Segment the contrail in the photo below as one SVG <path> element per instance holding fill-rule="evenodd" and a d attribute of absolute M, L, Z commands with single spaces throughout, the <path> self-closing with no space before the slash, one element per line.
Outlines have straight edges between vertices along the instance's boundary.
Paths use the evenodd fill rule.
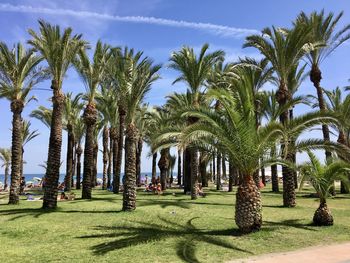
<path fill-rule="evenodd" d="M 208 23 L 201 23 L 178 20 L 165 19 L 161 18 L 140 16 L 122 16 L 86 11 L 77 11 L 69 9 L 56 9 L 40 7 L 35 7 L 27 5 L 14 5 L 6 3 L 4 4 L 0 4 L 0 11 L 9 12 L 34 13 L 41 14 L 53 15 L 70 16 L 81 18 L 93 18 L 102 20 L 106 20 L 120 22 L 150 24 L 155 25 L 184 28 L 187 28 L 204 31 L 212 34 L 224 37 L 241 38 L 251 34 L 256 34 L 260 32 L 253 29 L 238 28 Z"/>

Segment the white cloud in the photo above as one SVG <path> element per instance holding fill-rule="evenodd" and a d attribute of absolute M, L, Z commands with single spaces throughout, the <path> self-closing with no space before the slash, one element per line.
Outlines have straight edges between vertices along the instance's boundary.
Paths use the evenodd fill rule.
<path fill-rule="evenodd" d="M 73 16 L 79 18 L 93 18 L 101 20 L 106 20 L 119 22 L 134 23 L 139 23 L 156 25 L 174 27 L 188 28 L 192 29 L 205 31 L 209 33 L 224 37 L 240 38 L 250 34 L 258 33 L 258 31 L 253 29 L 238 28 L 208 23 L 201 23 L 167 19 L 144 16 L 121 16 L 101 13 L 86 11 L 79 11 L 68 9 L 38 7 L 34 7 L 29 5 L 14 5 L 5 3 L 0 5 L 0 11 L 9 12 L 34 13 L 45 14 L 50 15 Z"/>

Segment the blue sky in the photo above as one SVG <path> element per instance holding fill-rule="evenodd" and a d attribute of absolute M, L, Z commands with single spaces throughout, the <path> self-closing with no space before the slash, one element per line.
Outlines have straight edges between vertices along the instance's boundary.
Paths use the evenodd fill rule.
<path fill-rule="evenodd" d="M 6 1 L 0 0 L 0 21 L 1 27 L 0 40 L 12 45 L 18 41 L 25 42 L 29 37 L 27 32 L 28 28 L 38 29 L 37 19 L 42 18 L 52 23 L 58 24 L 62 27 L 72 27 L 75 33 L 82 33 L 84 38 L 93 45 L 99 39 L 114 46 L 122 46 L 126 45 L 137 50 L 142 50 L 156 62 L 165 66 L 161 71 L 162 79 L 155 84 L 145 100 L 151 104 L 163 104 L 165 96 L 175 91 L 186 91 L 184 84 L 170 85 L 178 73 L 166 68 L 171 52 L 179 49 L 184 45 L 188 45 L 198 49 L 205 43 L 210 43 L 210 50 L 223 49 L 226 53 L 227 61 L 233 61 L 241 56 L 261 57 L 255 49 L 242 49 L 245 36 L 271 25 L 288 27 L 300 11 L 310 12 L 324 8 L 327 12 L 331 11 L 337 13 L 343 10 L 345 13 L 339 26 L 350 23 L 350 6 L 348 1 L 294 0 L 275 1 L 269 0 L 257 1 L 161 0 L 123 0 L 88 1 L 78 0 L 64 0 L 60 1 L 34 0 Z M 346 43 L 322 64 L 323 75 L 322 86 L 328 89 L 347 85 L 350 77 L 350 44 Z M 25 173 L 40 173 L 45 171 L 37 165 L 46 161 L 47 155 L 49 130 L 38 121 L 33 118 L 32 125 L 41 135 L 28 144 L 25 149 Z M 8 102 L 0 99 L 0 147 L 10 147 L 11 137 L 11 115 Z M 63 85 L 63 91 L 84 92 L 84 85 L 74 71 L 70 70 Z M 50 106 L 48 99 L 52 96 L 50 92 L 37 90 L 32 93 L 38 98 L 38 102 L 31 102 L 23 112 L 23 117 L 28 118 L 29 113 L 40 105 Z M 146 146 L 142 158 L 142 171 L 147 172 L 151 170 L 151 160 L 146 158 L 148 151 Z M 300 89 L 301 94 L 310 93 L 314 94 L 314 88 L 307 79 Z M 66 136 L 64 132 L 62 154 L 62 159 L 65 160 Z M 49 82 L 40 83 L 37 88 L 49 88 Z M 296 108 L 296 113 L 305 112 L 306 108 L 302 106 Z M 310 136 L 319 136 L 319 132 L 311 132 Z M 99 159 L 99 172 L 103 168 Z M 65 162 L 60 171 L 65 171 Z"/>

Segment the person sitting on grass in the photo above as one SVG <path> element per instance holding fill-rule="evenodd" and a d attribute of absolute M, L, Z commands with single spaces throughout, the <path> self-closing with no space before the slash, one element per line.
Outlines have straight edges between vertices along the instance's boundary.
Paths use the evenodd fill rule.
<path fill-rule="evenodd" d="M 206 194 L 204 193 L 202 188 L 202 184 L 198 184 L 197 191 L 197 195 L 204 197 L 205 197 Z"/>
<path fill-rule="evenodd" d="M 158 182 L 156 189 L 157 194 L 160 195 L 163 193 L 162 190 L 161 184 L 159 183 Z"/>

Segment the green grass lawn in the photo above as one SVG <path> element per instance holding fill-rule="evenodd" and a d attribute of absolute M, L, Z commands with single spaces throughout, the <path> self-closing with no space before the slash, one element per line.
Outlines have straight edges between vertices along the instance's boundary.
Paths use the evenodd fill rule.
<path fill-rule="evenodd" d="M 310 225 L 314 211 L 319 204 L 315 198 L 302 197 L 305 193 L 298 193 L 297 208 L 282 208 L 282 195 L 271 193 L 266 188 L 263 192 L 263 228 L 258 232 L 243 236 L 239 235 L 234 220 L 234 194 L 210 190 L 205 198 L 191 201 L 189 196 L 182 195 L 179 190 L 168 190 L 164 196 L 157 196 L 142 192 L 138 192 L 137 210 L 133 212 L 121 212 L 121 195 L 114 195 L 101 190 L 94 190 L 92 201 L 77 200 L 66 202 L 59 202 L 59 208 L 54 212 L 46 212 L 40 209 L 42 201 L 21 201 L 20 206 L 8 206 L 6 197 L 0 195 L 0 246 L 1 262 L 174 262 L 223 262 L 227 260 L 246 257 L 266 253 L 291 250 L 319 244 L 326 244 L 350 240 L 350 196 L 340 195 L 328 202 L 335 218 L 335 225 L 331 227 L 315 227 Z"/>

